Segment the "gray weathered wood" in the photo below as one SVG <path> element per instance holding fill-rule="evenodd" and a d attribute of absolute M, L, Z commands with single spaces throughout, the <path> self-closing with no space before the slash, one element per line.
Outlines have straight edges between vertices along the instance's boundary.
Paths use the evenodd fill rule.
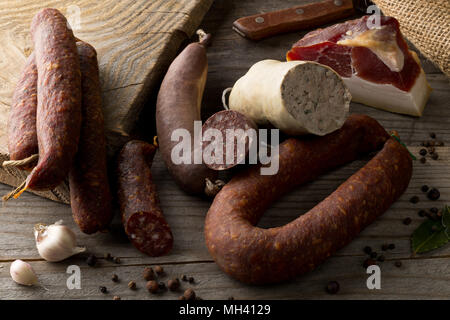
<path fill-rule="evenodd" d="M 71 218 L 70 207 L 29 194 L 23 194 L 19 200 L 7 202 L 0 210 L 0 299 L 47 299 L 56 298 L 79 299 L 110 299 L 116 294 L 125 299 L 176 299 L 181 293 L 169 293 L 153 296 L 144 291 L 141 273 L 144 266 L 159 264 L 164 266 L 168 274 L 164 280 L 185 274 L 196 279 L 197 284 L 192 286 L 203 299 L 225 299 L 230 296 L 243 299 L 328 299 L 332 298 L 353 299 L 399 299 L 448 298 L 450 294 L 450 245 L 423 255 L 411 256 L 409 235 L 424 220 L 417 215 L 418 210 L 444 206 L 450 200 L 450 88 L 448 80 L 429 62 L 422 60 L 430 83 L 434 90 L 423 117 L 417 118 L 392 114 L 357 104 L 351 104 L 352 112 L 366 113 L 380 121 L 389 130 L 397 129 L 402 139 L 417 157 L 420 143 L 433 131 L 447 146 L 436 148 L 440 158 L 436 161 L 429 159 L 424 165 L 415 160 L 413 176 L 408 190 L 386 213 L 366 229 L 352 242 L 314 271 L 287 283 L 271 286 L 246 286 L 224 275 L 212 260 L 204 244 L 203 235 L 204 217 L 211 202 L 186 195 L 174 184 L 158 154 L 152 170 L 159 192 L 163 209 L 175 237 L 174 249 L 169 255 L 157 258 L 147 257 L 135 249 L 120 232 L 89 235 L 80 234 Z M 230 28 L 232 21 L 241 16 L 291 6 L 299 1 L 223 1 L 216 1 L 202 25 L 205 30 L 214 34 L 214 40 L 208 54 L 210 68 L 204 102 L 204 118 L 218 109 L 222 90 L 230 86 L 256 61 L 267 58 L 282 59 L 291 44 L 300 38 L 302 33 L 287 34 L 258 42 L 251 42 L 236 35 Z M 33 225 L 38 222 L 51 223 L 62 218 L 76 231 L 80 245 L 85 245 L 89 251 L 101 256 L 107 251 L 122 259 L 120 266 L 100 259 L 98 267 L 91 268 L 86 265 L 84 255 L 59 263 L 47 263 L 38 256 L 32 233 Z M 282 225 L 310 209 L 365 163 L 365 160 L 360 160 L 331 172 L 283 197 L 269 209 L 259 225 L 265 227 Z M 383 253 L 387 261 L 380 263 L 382 274 L 382 290 L 368 290 L 365 284 L 367 276 L 361 265 L 365 258 L 362 248 L 368 244 L 380 254 L 383 243 L 394 243 L 397 248 Z M 36 270 L 42 283 L 49 291 L 37 288 L 28 288 L 16 285 L 9 277 L 9 264 L 16 258 L 28 260 Z M 82 272 L 82 290 L 68 290 L 66 286 L 66 267 L 72 264 L 80 265 Z M 142 116 L 142 133 L 150 139 L 154 135 L 148 124 L 155 120 L 149 106 Z M 440 199 L 434 202 L 427 200 L 420 188 L 423 184 L 438 187 L 441 193 Z M 341 288 L 339 295 L 331 296 L 325 293 L 324 287 L 330 279 L 339 281 Z M 137 280 L 139 289 L 133 292 L 126 287 L 129 280 Z M 117 273 L 122 281 L 115 285 L 110 279 L 111 273 Z M 97 288 L 101 285 L 106 285 L 111 293 L 102 295 Z M 420 202 L 414 205 L 408 201 L 414 195 L 420 196 Z M 413 221 L 408 227 L 401 222 L 408 216 Z M 11 189 L 5 185 L 0 185 L 2 195 Z M 402 260 L 402 268 L 394 267 L 395 260 Z M 115 216 L 115 225 L 119 225 L 119 217 Z M 151 98 L 147 105 L 154 106 Z M 190 287 L 183 282 L 183 288 Z"/>

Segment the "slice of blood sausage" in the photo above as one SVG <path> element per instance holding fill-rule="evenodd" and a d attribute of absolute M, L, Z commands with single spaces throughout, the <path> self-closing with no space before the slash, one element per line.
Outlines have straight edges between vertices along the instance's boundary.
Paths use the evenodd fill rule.
<path fill-rule="evenodd" d="M 208 167 L 214 170 L 225 170 L 244 162 L 250 150 L 255 145 L 257 137 L 257 127 L 255 123 L 244 115 L 236 111 L 228 110 L 224 110 L 216 113 L 206 120 L 202 127 L 203 139 L 203 160 Z"/>
<path fill-rule="evenodd" d="M 21 160 L 38 153 L 38 144 L 36 132 L 36 119 L 37 97 L 37 80 L 38 76 L 35 61 L 34 51 L 28 58 L 19 80 L 15 88 L 13 95 L 8 124 L 8 149 L 10 156 L 10 160 Z M 21 168 L 24 169 L 31 169 L 30 164 Z"/>
<path fill-rule="evenodd" d="M 163 215 L 159 202 L 156 187 L 152 181 L 151 169 L 151 164 L 157 147 L 142 141 L 132 140 L 125 145 L 119 154 L 117 176 L 118 174 L 118 197 L 124 228 L 130 240 L 137 249 L 151 256 L 160 256 L 168 253 L 171 249 L 173 245 L 173 237 L 170 228 Z"/>
<path fill-rule="evenodd" d="M 81 123 L 81 79 L 79 61 L 74 35 L 68 27 L 67 20 L 58 10 L 48 8 L 42 10 L 33 17 L 31 27 L 38 77 L 37 87 L 38 97 L 36 121 L 36 128 L 39 150 L 39 162 L 27 178 L 25 189 L 42 190 L 49 190 L 60 184 L 68 174 L 78 145 Z"/>
<path fill-rule="evenodd" d="M 87 43 L 77 42 L 78 53 L 82 78 L 82 122 L 78 152 L 75 156 L 69 175 L 69 181 L 72 213 L 75 221 L 83 232 L 89 234 L 106 229 L 112 218 L 111 197 L 107 173 L 106 147 L 100 83 L 97 56 L 95 49 Z"/>
<path fill-rule="evenodd" d="M 352 115 L 347 119 L 342 128 L 326 136 L 302 140 L 291 138 L 280 144 L 279 153 L 279 172 L 274 175 L 260 175 L 260 166 L 255 166 L 235 176 L 217 195 L 207 214 L 205 225 L 206 244 L 213 258 L 223 271 L 241 281 L 254 284 L 275 283 L 290 279 L 313 269 L 336 251 L 350 242 L 360 231 L 388 209 L 400 196 L 408 186 L 412 172 L 412 162 L 408 151 L 386 132 L 376 120 L 364 115 Z M 361 154 L 377 150 L 382 147 L 381 151 L 361 169 L 341 185 L 330 195 L 308 212 L 284 226 L 266 229 L 255 227 L 259 219 L 272 202 L 294 188 L 314 179 L 322 173 L 354 160 Z"/>
<path fill-rule="evenodd" d="M 156 114 L 156 126 L 160 151 L 169 172 L 179 187 L 189 194 L 203 195 L 205 191 L 206 178 L 212 181 L 216 180 L 217 172 L 208 168 L 204 163 L 195 164 L 194 155 L 199 148 L 200 160 L 201 162 L 201 140 L 197 150 L 194 140 L 195 121 L 201 121 L 201 103 L 206 80 L 208 66 L 205 46 L 206 47 L 210 34 L 199 42 L 189 44 L 176 58 L 171 64 L 163 80 L 157 97 Z M 173 156 L 179 156 L 181 152 L 177 152 L 176 146 L 185 143 L 191 148 L 189 155 L 189 163 L 180 163 L 174 162 Z M 178 134 L 190 133 L 188 137 L 182 138 Z M 173 136 L 176 141 L 171 141 Z"/>

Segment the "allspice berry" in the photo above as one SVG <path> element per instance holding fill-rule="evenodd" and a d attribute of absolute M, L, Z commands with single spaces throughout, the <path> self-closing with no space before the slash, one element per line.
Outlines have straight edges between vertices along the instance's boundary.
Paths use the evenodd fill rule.
<path fill-rule="evenodd" d="M 151 293 L 156 293 L 158 291 L 159 287 L 158 283 L 154 280 L 153 280 L 146 282 L 146 289 Z"/>
<path fill-rule="evenodd" d="M 164 274 L 164 270 L 161 266 L 157 265 L 159 266 L 155 266 L 154 271 L 159 275 L 160 275 Z"/>
<path fill-rule="evenodd" d="M 185 291 L 183 295 L 186 300 L 195 300 L 196 295 L 193 289 L 189 288 L 186 290 Z"/>
<path fill-rule="evenodd" d="M 168 285 L 167 285 L 170 291 L 174 291 L 178 290 L 180 286 L 180 282 L 178 278 L 174 279 L 170 279 L 168 282 Z"/>
<path fill-rule="evenodd" d="M 151 267 L 148 267 L 144 268 L 143 274 L 143 278 L 148 281 L 153 280 L 155 279 L 155 275 L 153 269 Z"/>
<path fill-rule="evenodd" d="M 129 289 L 134 290 L 136 289 L 136 282 L 134 281 L 130 281 L 128 284 Z"/>

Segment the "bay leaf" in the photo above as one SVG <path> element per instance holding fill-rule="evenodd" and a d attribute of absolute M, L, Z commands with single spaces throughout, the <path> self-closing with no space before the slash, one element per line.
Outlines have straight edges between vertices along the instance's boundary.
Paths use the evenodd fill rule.
<path fill-rule="evenodd" d="M 423 253 L 439 248 L 448 243 L 450 239 L 447 232 L 447 228 L 444 227 L 442 221 L 425 220 L 413 233 L 411 241 L 413 252 L 413 254 L 419 253 Z M 434 227 L 436 231 L 432 231 Z"/>

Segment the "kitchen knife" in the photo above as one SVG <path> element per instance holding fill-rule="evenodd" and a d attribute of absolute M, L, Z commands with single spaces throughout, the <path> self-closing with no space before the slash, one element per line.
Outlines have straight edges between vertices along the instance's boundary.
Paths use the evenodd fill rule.
<path fill-rule="evenodd" d="M 233 23 L 233 29 L 242 36 L 254 40 L 258 40 L 278 34 L 300 30 L 309 29 L 353 15 L 356 9 L 365 12 L 366 8 L 372 3 L 368 0 L 328 0 L 320 2 L 306 4 L 287 9 L 244 17 L 237 20 Z"/>

